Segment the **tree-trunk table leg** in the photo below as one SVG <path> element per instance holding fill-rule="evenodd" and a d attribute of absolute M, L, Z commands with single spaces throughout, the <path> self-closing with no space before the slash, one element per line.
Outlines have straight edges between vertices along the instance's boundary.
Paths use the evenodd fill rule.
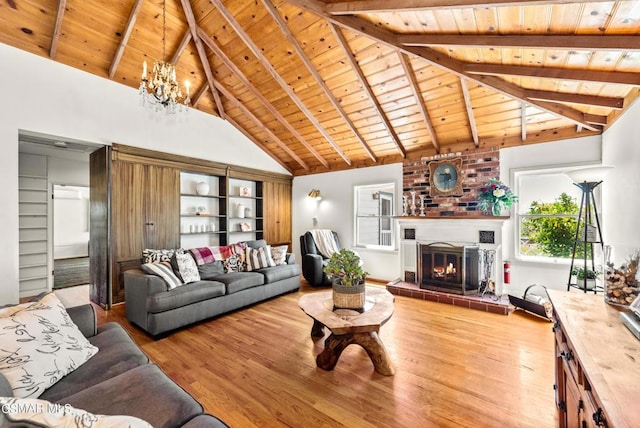
<path fill-rule="evenodd" d="M 318 321 L 314 319 L 313 325 L 311 331 L 311 336 L 312 338 L 316 338 L 323 337 L 324 335 L 324 325 Z"/>
<path fill-rule="evenodd" d="M 318 367 L 325 370 L 332 370 L 336 365 L 341 354 L 348 345 L 353 344 L 357 344 L 363 347 L 372 361 L 377 372 L 383 375 L 390 376 L 395 374 L 395 369 L 389 358 L 385 348 L 376 331 L 375 332 L 362 333 L 339 335 L 331 334 L 325 341 L 325 346 L 322 352 L 317 356 L 316 361 Z"/>

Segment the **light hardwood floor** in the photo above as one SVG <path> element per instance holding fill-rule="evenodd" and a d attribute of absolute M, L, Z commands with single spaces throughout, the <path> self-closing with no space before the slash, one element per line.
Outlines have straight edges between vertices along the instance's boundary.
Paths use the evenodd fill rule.
<path fill-rule="evenodd" d="M 443 304 L 396 296 L 394 316 L 382 327 L 380 335 L 396 368 L 396 376 L 387 377 L 377 374 L 363 349 L 357 346 L 347 347 L 333 372 L 316 368 L 315 357 L 322 349 L 323 339 L 313 342 L 310 336 L 312 320 L 299 309 L 296 302 L 302 293 L 320 291 L 304 284 L 300 292 L 286 295 L 181 330 L 156 341 L 126 321 L 123 304 L 106 313 L 99 308 L 99 322 L 116 321 L 124 326 L 154 362 L 205 406 L 206 411 L 219 417 L 232 427 L 335 427 L 556 427 L 558 418 L 554 402 L 554 369 L 552 324 L 519 311 L 508 316 L 487 313 Z"/>

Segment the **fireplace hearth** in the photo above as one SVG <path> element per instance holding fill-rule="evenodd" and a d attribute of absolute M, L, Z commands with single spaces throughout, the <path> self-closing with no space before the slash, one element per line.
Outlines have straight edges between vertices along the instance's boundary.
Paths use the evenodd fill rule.
<path fill-rule="evenodd" d="M 420 288 L 425 289 L 464 295 L 473 293 L 477 293 L 480 278 L 479 251 L 479 246 L 458 246 L 443 242 L 438 242 L 427 244 L 419 244 L 417 253 L 418 283 Z"/>

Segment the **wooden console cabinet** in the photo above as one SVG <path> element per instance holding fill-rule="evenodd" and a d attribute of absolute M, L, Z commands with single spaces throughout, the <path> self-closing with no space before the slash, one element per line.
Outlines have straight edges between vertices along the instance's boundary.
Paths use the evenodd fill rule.
<path fill-rule="evenodd" d="M 640 407 L 637 403 L 640 396 L 640 343 L 622 323 L 619 317 L 620 311 L 604 302 L 603 296 L 599 295 L 553 290 L 548 291 L 554 307 L 554 319 L 556 374 L 556 401 L 559 411 L 559 426 L 563 428 L 584 427 L 640 427 Z"/>

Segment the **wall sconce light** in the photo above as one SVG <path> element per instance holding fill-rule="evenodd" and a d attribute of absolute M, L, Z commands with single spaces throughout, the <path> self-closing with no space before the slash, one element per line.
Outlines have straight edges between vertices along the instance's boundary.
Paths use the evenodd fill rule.
<path fill-rule="evenodd" d="M 313 189 L 308 193 L 308 197 L 317 201 L 319 201 L 323 198 L 322 197 L 319 190 L 317 189 Z"/>
<path fill-rule="evenodd" d="M 379 200 L 380 194 L 380 192 L 374 192 L 372 195 L 372 199 L 375 200 Z"/>

